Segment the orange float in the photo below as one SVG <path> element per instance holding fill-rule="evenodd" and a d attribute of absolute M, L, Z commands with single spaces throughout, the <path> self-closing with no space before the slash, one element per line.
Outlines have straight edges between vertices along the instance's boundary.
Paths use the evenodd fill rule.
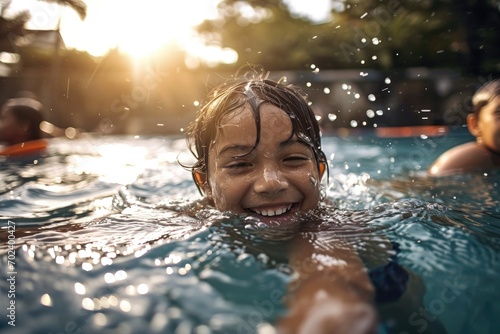
<path fill-rule="evenodd" d="M 47 139 L 39 139 L 37 140 L 27 141 L 25 142 L 0 148 L 0 156 L 17 157 L 31 154 L 38 153 L 46 149 L 48 145 Z"/>

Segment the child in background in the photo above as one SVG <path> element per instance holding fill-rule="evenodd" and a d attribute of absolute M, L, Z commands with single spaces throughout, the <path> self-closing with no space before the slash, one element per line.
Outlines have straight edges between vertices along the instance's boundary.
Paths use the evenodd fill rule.
<path fill-rule="evenodd" d="M 321 148 L 320 130 L 314 114 L 304 97 L 293 87 L 259 77 L 255 79 L 237 79 L 214 90 L 210 100 L 201 110 L 197 118 L 189 128 L 188 137 L 189 146 L 197 161 L 192 168 L 193 178 L 208 204 L 223 212 L 228 211 L 253 217 L 270 226 L 287 227 L 299 223 L 298 215 L 317 208 L 321 201 L 320 187 L 321 179 L 327 167 L 326 157 Z M 298 275 L 298 287 L 290 291 L 287 300 L 290 307 L 290 313 L 276 325 L 281 333 L 376 333 L 378 322 L 374 306 L 374 288 L 363 264 L 355 250 L 337 244 L 322 250 L 314 248 L 306 233 L 297 236 L 290 254 L 290 262 Z"/>
<path fill-rule="evenodd" d="M 429 169 L 430 175 L 440 176 L 467 172 L 480 171 L 486 171 L 500 166 L 500 80 L 494 80 L 485 84 L 477 90 L 472 99 L 473 112 L 468 115 L 467 120 L 467 125 L 471 134 L 476 137 L 476 141 L 460 145 L 449 150 L 444 153 L 433 163 Z"/>
<path fill-rule="evenodd" d="M 40 129 L 40 125 L 43 121 L 42 110 L 42 104 L 31 96 L 26 95 L 24 96 L 7 100 L 1 108 L 0 113 L 0 140 L 6 147 L 0 148 L 0 155 L 7 156 L 18 156 L 35 153 L 39 152 L 47 147 L 46 140 L 42 139 L 42 134 Z"/>

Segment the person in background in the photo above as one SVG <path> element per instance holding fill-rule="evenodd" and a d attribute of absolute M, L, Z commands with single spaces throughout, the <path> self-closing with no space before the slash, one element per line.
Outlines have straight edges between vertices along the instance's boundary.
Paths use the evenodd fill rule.
<path fill-rule="evenodd" d="M 13 98 L 6 101 L 1 108 L 0 113 L 0 142 L 5 146 L 0 148 L 0 156 L 21 156 L 38 153 L 47 147 L 47 141 L 43 138 L 40 126 L 43 120 L 42 112 L 43 108 L 41 103 L 35 99 L 35 96 L 29 92 L 21 92 L 19 97 Z"/>
<path fill-rule="evenodd" d="M 428 171 L 431 175 L 440 176 L 478 171 L 486 171 L 500 167 L 500 80 L 492 80 L 480 87 L 472 97 L 472 103 L 473 109 L 467 118 L 467 126 L 469 131 L 476 139 L 476 141 L 463 144 L 455 147 L 442 154 L 430 167 Z"/>

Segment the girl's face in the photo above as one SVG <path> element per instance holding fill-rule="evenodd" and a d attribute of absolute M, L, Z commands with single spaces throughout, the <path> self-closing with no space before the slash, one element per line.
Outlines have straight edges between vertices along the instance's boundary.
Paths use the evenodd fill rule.
<path fill-rule="evenodd" d="M 477 123 L 478 136 L 480 136 L 484 145 L 493 150 L 500 153 L 500 96 L 494 97 L 494 99 L 481 109 Z"/>
<path fill-rule="evenodd" d="M 261 124 L 260 144 L 252 152 L 256 139 L 256 127 L 254 117 L 248 104 L 243 109 L 231 113 L 223 117 L 215 139 L 210 148 L 208 158 L 208 183 L 204 189 L 207 197 L 218 210 L 249 214 L 264 222 L 277 224 L 289 222 L 295 212 L 305 212 L 317 207 L 320 199 L 320 178 L 317 164 L 312 148 L 294 138 L 287 142 L 292 132 L 292 123 L 285 111 L 265 102 L 260 108 Z"/>

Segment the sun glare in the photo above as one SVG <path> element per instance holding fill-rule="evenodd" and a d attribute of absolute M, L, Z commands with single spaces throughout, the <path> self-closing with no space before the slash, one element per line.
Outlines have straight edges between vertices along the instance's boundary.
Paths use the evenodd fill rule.
<path fill-rule="evenodd" d="M 95 56 L 100 56 L 104 54 L 111 48 L 117 47 L 124 52 L 135 58 L 145 57 L 166 44 L 175 43 L 188 49 L 194 47 L 190 44 L 199 44 L 194 35 L 193 27 L 205 19 L 216 16 L 216 4 L 221 0 L 185 0 L 181 1 L 147 0 L 140 1 L 126 0 L 89 0 L 87 18 L 82 22 L 70 8 L 65 8 L 63 18 L 61 22 L 61 33 L 67 46 L 86 51 Z"/>

